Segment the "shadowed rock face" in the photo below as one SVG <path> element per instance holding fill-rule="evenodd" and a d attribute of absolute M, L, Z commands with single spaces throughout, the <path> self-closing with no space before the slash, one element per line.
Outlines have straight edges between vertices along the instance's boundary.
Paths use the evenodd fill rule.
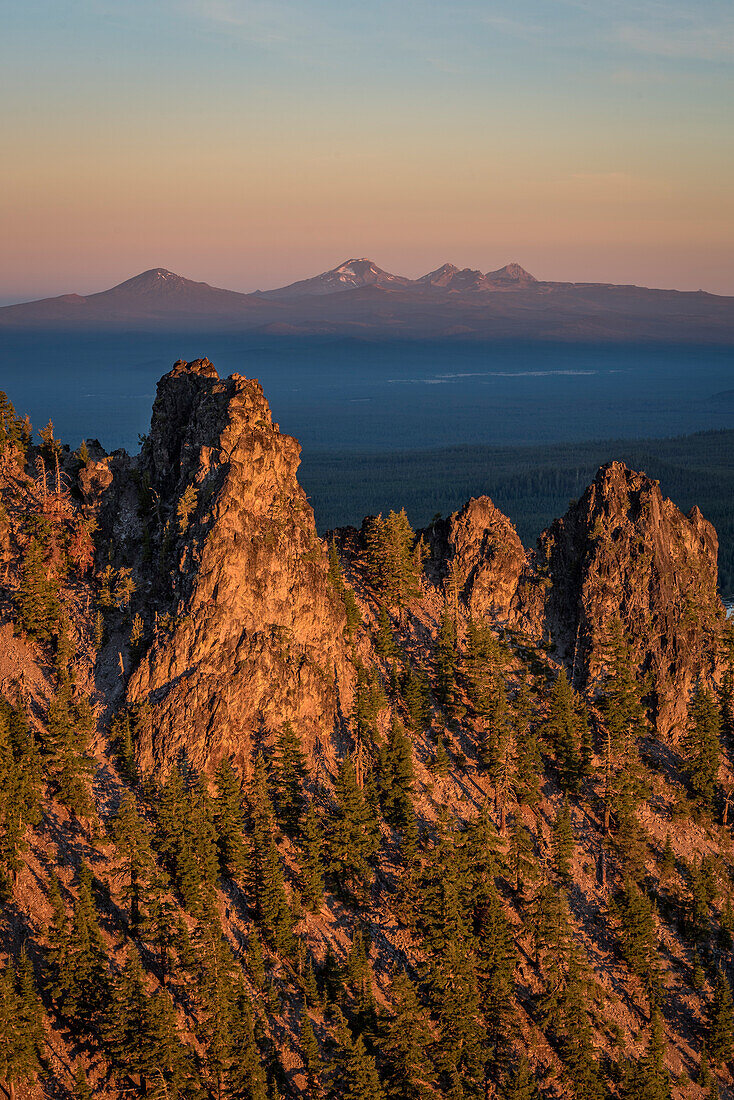
<path fill-rule="evenodd" d="M 520 577 L 526 565 L 527 556 L 512 522 L 497 509 L 489 497 L 471 498 L 462 509 L 444 520 L 438 521 L 426 532 L 434 570 L 446 589 L 454 583 L 471 616 L 489 616 L 505 623 L 509 620 Z"/>
<path fill-rule="evenodd" d="M 197 767 L 212 767 L 226 754 L 244 760 L 256 739 L 265 738 L 288 719 L 297 722 L 306 746 L 318 757 L 320 745 L 330 745 L 339 714 L 337 681 L 348 683 L 343 635 L 343 610 L 328 585 L 326 553 L 316 535 L 312 510 L 296 480 L 300 451 L 298 443 L 274 425 L 259 383 L 236 375 L 221 381 L 208 360 L 180 363 L 159 382 L 150 434 L 141 455 L 139 476 L 149 481 L 159 532 L 157 552 L 170 555 L 172 629 L 161 628 L 129 681 L 128 702 L 150 701 L 152 713 L 138 750 L 141 766 L 165 771 L 182 751 Z"/>

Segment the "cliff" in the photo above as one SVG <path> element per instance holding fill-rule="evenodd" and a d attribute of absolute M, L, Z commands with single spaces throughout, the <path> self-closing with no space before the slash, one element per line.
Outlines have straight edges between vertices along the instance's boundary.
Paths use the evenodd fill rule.
<path fill-rule="evenodd" d="M 135 569 L 139 584 L 136 600 L 146 622 L 146 648 L 130 677 L 126 693 L 128 704 L 150 703 L 150 716 L 137 749 L 141 768 L 165 771 L 182 753 L 197 767 L 212 769 L 223 756 L 234 756 L 241 764 L 250 758 L 253 745 L 266 742 L 287 721 L 296 722 L 309 752 L 333 754 L 333 743 L 341 722 L 341 692 L 349 693 L 343 607 L 329 584 L 327 555 L 316 533 L 311 507 L 296 480 L 300 451 L 297 441 L 280 433 L 258 383 L 236 374 L 221 381 L 208 359 L 178 364 L 159 383 L 149 434 L 134 472 L 125 470 L 105 509 L 108 520 L 112 511 L 111 540 L 123 557 L 132 557 L 137 539 L 146 562 Z M 129 521 L 131 510 L 120 506 L 134 473 L 140 504 L 131 540 Z"/>

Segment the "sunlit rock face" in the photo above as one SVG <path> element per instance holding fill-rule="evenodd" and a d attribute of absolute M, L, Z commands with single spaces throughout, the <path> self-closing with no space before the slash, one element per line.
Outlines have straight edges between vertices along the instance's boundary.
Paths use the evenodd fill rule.
<path fill-rule="evenodd" d="M 159 630 L 130 679 L 127 695 L 129 703 L 149 702 L 152 711 L 137 748 L 141 767 L 165 772 L 181 754 L 200 768 L 211 769 L 224 755 L 247 759 L 255 743 L 266 742 L 287 719 L 297 724 L 307 750 L 315 756 L 332 753 L 334 727 L 340 722 L 340 691 L 349 692 L 350 677 L 343 638 L 343 610 L 328 582 L 326 553 L 316 534 L 312 510 L 295 477 L 301 450 L 296 440 L 279 432 L 258 382 L 236 375 L 221 380 L 208 359 L 178 364 L 159 383 L 149 435 L 142 451 L 138 476 L 149 493 L 155 529 L 152 560 L 164 558 L 169 612 L 158 614 Z"/>

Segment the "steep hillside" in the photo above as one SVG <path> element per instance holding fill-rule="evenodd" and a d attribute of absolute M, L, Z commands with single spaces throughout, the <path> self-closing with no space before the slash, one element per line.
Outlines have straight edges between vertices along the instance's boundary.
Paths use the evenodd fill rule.
<path fill-rule="evenodd" d="M 0 848 L 4 969 L 0 981 L 0 1087 L 17 1097 L 326 1097 L 342 1100 L 634 1098 L 734 1096 L 732 976 L 732 640 L 716 590 L 716 535 L 697 510 L 684 517 L 646 476 L 612 462 L 527 555 L 510 521 L 485 497 L 415 535 L 403 514 L 372 517 L 321 542 L 297 475 L 299 444 L 278 431 L 258 383 L 236 375 L 222 380 L 206 359 L 176 364 L 159 384 L 149 433 L 136 457 L 86 444 L 72 455 L 44 428 L 39 447 L 7 401 L 0 402 Z"/>

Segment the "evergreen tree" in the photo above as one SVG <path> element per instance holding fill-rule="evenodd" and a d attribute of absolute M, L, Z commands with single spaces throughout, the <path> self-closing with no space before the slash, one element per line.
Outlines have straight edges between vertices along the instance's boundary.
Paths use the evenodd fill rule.
<path fill-rule="evenodd" d="M 307 908 L 312 912 L 317 912 L 321 906 L 324 895 L 324 858 L 323 853 L 324 845 L 321 827 L 311 802 L 308 802 L 302 823 L 301 836 L 300 882 L 302 897 Z"/>
<path fill-rule="evenodd" d="M 561 669 L 549 695 L 548 712 L 541 731 L 544 739 L 553 749 L 563 790 L 575 794 L 579 792 L 583 775 L 588 774 L 590 753 L 588 721 L 582 703 L 569 683 L 565 670 Z"/>
<path fill-rule="evenodd" d="M 472 955 L 458 939 L 451 939 L 440 954 L 432 959 L 430 965 L 429 988 L 432 1007 L 438 1022 L 441 1045 L 442 1070 L 445 1076 L 450 1078 L 454 1069 L 460 1074 L 465 1088 L 475 1090 L 483 1077 L 486 1055 L 480 1023 L 478 983 Z"/>
<path fill-rule="evenodd" d="M 305 1067 L 307 1083 L 310 1096 L 315 1098 L 322 1094 L 322 1089 L 320 1080 L 324 1067 L 320 1054 L 318 1042 L 310 1019 L 304 1007 L 302 1011 L 300 1034 L 302 1055 Z"/>
<path fill-rule="evenodd" d="M 649 897 L 633 880 L 628 878 L 615 902 L 620 921 L 620 930 L 619 935 L 621 952 L 631 970 L 646 982 L 652 990 L 657 989 L 660 981 L 660 964 L 658 952 L 658 934 L 654 917 L 654 907 Z"/>
<path fill-rule="evenodd" d="M 48 551 L 48 532 L 39 522 L 36 534 L 32 535 L 24 553 L 20 588 L 17 596 L 19 621 L 24 630 L 43 644 L 50 643 L 54 636 L 60 613 L 58 590 L 58 578 Z"/>
<path fill-rule="evenodd" d="M 34 737 L 24 714 L 10 706 L 0 696 L 0 898 L 9 896 L 21 866 L 21 857 L 27 846 L 25 835 L 27 826 L 39 824 L 41 818 L 40 805 L 41 778 L 39 757 Z"/>
<path fill-rule="evenodd" d="M 346 624 L 345 633 L 351 643 L 355 632 L 361 624 L 361 615 L 352 589 L 345 583 L 335 543 L 332 539 L 329 545 L 329 568 L 328 577 L 333 589 L 341 599 L 343 604 L 346 618 Z"/>
<path fill-rule="evenodd" d="M 594 1055 L 593 1037 L 587 1008 L 588 998 L 576 964 L 572 964 L 562 1001 L 563 1034 L 561 1043 L 564 1062 L 572 1087 L 575 1100 L 604 1100 L 606 1094 L 597 1060 Z"/>
<path fill-rule="evenodd" d="M 304 797 L 304 783 L 306 776 L 306 760 L 302 750 L 300 738 L 290 722 L 285 722 L 278 733 L 274 748 L 275 769 L 274 786 L 275 804 L 279 819 L 288 830 L 296 829 L 303 809 Z"/>
<path fill-rule="evenodd" d="M 398 647 L 392 627 L 388 610 L 384 605 L 380 605 L 378 613 L 378 621 L 377 628 L 375 632 L 375 648 L 378 654 L 385 659 L 389 659 L 395 657 L 398 652 Z"/>
<path fill-rule="evenodd" d="M 513 720 L 515 736 L 515 792 L 519 804 L 534 808 L 540 800 L 540 779 L 542 772 L 542 762 L 529 689 L 525 681 L 521 681 L 513 702 Z"/>
<path fill-rule="evenodd" d="M 93 763 L 88 753 L 89 742 L 93 728 L 93 718 L 82 702 L 73 699 L 71 684 L 67 681 L 62 683 L 49 706 L 48 717 L 48 744 L 51 752 L 54 772 L 54 788 L 57 796 L 76 816 L 89 817 L 94 809 L 90 786 Z"/>
<path fill-rule="evenodd" d="M 125 894 L 130 903 L 130 917 L 132 929 L 137 929 L 141 921 L 141 904 L 146 892 L 146 887 L 153 877 L 155 866 L 150 843 L 150 833 L 147 825 L 138 813 L 135 798 L 130 792 L 125 792 L 119 810 L 111 824 L 112 834 L 118 851 L 124 858 Z"/>
<path fill-rule="evenodd" d="M 714 980 L 714 994 L 707 1013 L 707 1052 L 712 1063 L 717 1066 L 732 1060 L 732 1045 L 734 1041 L 734 1009 L 731 990 L 728 979 L 719 967 Z"/>
<path fill-rule="evenodd" d="M 428 729 L 431 723 L 432 715 L 430 688 L 427 678 L 424 673 L 408 662 L 401 682 L 401 692 L 407 711 L 410 728 L 417 733 L 421 733 Z"/>
<path fill-rule="evenodd" d="M 506 915 L 494 881 L 490 880 L 485 890 L 481 905 L 475 913 L 477 969 L 488 1041 L 496 1062 L 504 1058 L 507 1051 L 514 1000 L 514 974 L 517 952 L 511 927 Z"/>
<path fill-rule="evenodd" d="M 262 754 L 258 752 L 253 770 L 253 774 L 248 793 L 248 803 L 251 826 L 250 877 L 250 888 L 255 905 L 257 920 L 266 941 L 274 950 L 287 954 L 293 947 L 292 927 L 293 920 L 285 889 L 283 870 L 275 839 L 274 813 L 267 786 L 267 776 Z"/>
<path fill-rule="evenodd" d="M 221 874 L 230 876 L 241 883 L 246 879 L 247 869 L 246 844 L 244 833 L 244 798 L 240 778 L 229 759 L 223 758 L 218 767 L 215 776 L 216 796 L 214 802 L 214 814 L 220 870 Z"/>
<path fill-rule="evenodd" d="M 638 677 L 637 660 L 631 642 L 625 633 L 620 619 L 616 617 L 612 620 L 601 648 L 603 691 L 602 705 L 606 727 L 603 739 L 603 749 L 605 780 L 605 831 L 609 830 L 610 816 L 618 811 L 617 804 L 621 797 L 627 797 L 635 805 L 644 792 L 641 782 L 638 742 L 649 730 L 647 711 L 642 698 L 649 684 Z"/>
<path fill-rule="evenodd" d="M 390 512 L 385 520 L 380 514 L 370 521 L 365 532 L 365 562 L 370 580 L 387 606 L 397 608 L 401 615 L 404 608 L 419 595 L 423 558 L 422 544 L 415 545 L 415 536 L 404 509 L 400 513 Z"/>
<path fill-rule="evenodd" d="M 418 917 L 418 924 L 427 958 L 437 955 L 453 942 L 465 943 L 468 939 L 467 917 L 461 870 L 453 831 L 442 826 L 424 869 L 418 892 L 421 902 Z"/>
<path fill-rule="evenodd" d="M 653 1010 L 646 1050 L 642 1058 L 628 1067 L 620 1093 L 621 1100 L 671 1100 L 671 1088 L 670 1077 L 665 1064 L 665 1041 L 662 1021 L 658 1010 Z"/>
<path fill-rule="evenodd" d="M 535 845 L 533 835 L 525 824 L 517 818 L 513 823 L 510 834 L 507 858 L 508 867 L 514 881 L 514 887 L 516 891 L 524 890 L 526 883 L 533 880 L 536 876 L 536 862 L 534 857 Z"/>
<path fill-rule="evenodd" d="M 355 889 L 360 893 L 372 874 L 371 864 L 376 854 L 374 819 L 363 793 L 358 785 L 351 756 L 345 756 L 340 763 L 335 792 L 336 802 L 331 820 L 328 841 L 329 869 L 342 892 Z"/>
<path fill-rule="evenodd" d="M 552 827 L 552 837 L 553 867 L 556 873 L 565 883 L 570 884 L 572 880 L 572 861 L 575 844 L 569 804 L 567 795 L 557 811 Z"/>
<path fill-rule="evenodd" d="M 439 700 L 442 704 L 451 708 L 455 700 L 456 690 L 456 679 L 458 660 L 456 623 L 453 613 L 445 603 L 441 616 L 436 649 L 436 672 L 437 694 Z"/>
<path fill-rule="evenodd" d="M 538 1089 L 528 1059 L 523 1055 L 512 1070 L 506 1077 L 500 1091 L 500 1100 L 540 1100 Z"/>
<path fill-rule="evenodd" d="M 40 1022 L 40 1009 L 35 987 L 21 987 L 16 973 L 10 965 L 5 965 L 0 972 L 0 1079 L 7 1097 L 14 1098 L 16 1085 L 31 1081 L 40 1068 L 38 1059 L 43 1027 Z"/>
<path fill-rule="evenodd" d="M 232 1014 L 232 1058 L 227 1074 L 227 1095 L 234 1097 L 241 1097 L 245 1100 L 267 1100 L 268 1095 L 266 1075 L 256 1036 L 255 1018 L 251 1002 L 240 978 L 235 985 Z"/>
<path fill-rule="evenodd" d="M 344 1074 L 341 1084 L 341 1094 L 344 1100 L 384 1100 L 384 1095 L 381 1088 L 374 1060 L 367 1052 L 362 1037 L 358 1036 L 344 1067 Z"/>
<path fill-rule="evenodd" d="M 51 991 L 60 1012 L 71 1026 L 84 1030 L 91 1026 L 106 1003 L 108 988 L 108 962 L 105 944 L 100 930 L 92 889 L 92 875 L 83 864 L 79 872 L 80 880 L 70 925 L 61 920 L 57 902 L 55 909 L 55 919 L 51 937 L 52 949 Z"/>
<path fill-rule="evenodd" d="M 715 697 L 709 690 L 699 687 L 694 693 L 689 706 L 689 723 L 686 737 L 683 746 L 689 779 L 695 798 L 702 807 L 710 812 L 713 808 L 721 756 L 721 715 Z"/>
<path fill-rule="evenodd" d="M 401 723 L 394 717 L 385 752 L 381 780 L 383 803 L 386 820 L 397 827 L 404 827 L 413 815 L 413 755 L 412 744 Z"/>
<path fill-rule="evenodd" d="M 75 1071 L 74 1080 L 74 1100 L 93 1100 L 93 1093 L 88 1081 L 83 1065 L 79 1063 Z"/>
<path fill-rule="evenodd" d="M 141 1039 L 141 1067 L 147 1083 L 146 1095 L 155 1100 L 166 1100 L 170 1097 L 176 1098 L 191 1095 L 195 1081 L 190 1050 L 181 1040 L 178 1028 L 176 1012 L 168 992 L 157 990 L 148 1003 L 145 1031 Z"/>
<path fill-rule="evenodd" d="M 131 946 L 124 964 L 112 983 L 110 1002 L 106 1008 L 106 1017 L 103 1033 L 106 1049 L 118 1074 L 137 1075 L 145 1076 L 146 1067 L 143 1056 L 147 1032 L 149 999 L 144 984 L 140 958 L 136 950 Z"/>
<path fill-rule="evenodd" d="M 423 1100 L 434 1083 L 434 1073 L 429 1053 L 432 1046 L 432 1035 L 427 1014 L 421 1005 L 415 987 L 402 969 L 393 980 L 391 991 L 392 1004 L 389 1015 L 381 1030 L 379 1041 L 380 1051 L 387 1063 L 385 1086 L 388 1100 Z"/>

